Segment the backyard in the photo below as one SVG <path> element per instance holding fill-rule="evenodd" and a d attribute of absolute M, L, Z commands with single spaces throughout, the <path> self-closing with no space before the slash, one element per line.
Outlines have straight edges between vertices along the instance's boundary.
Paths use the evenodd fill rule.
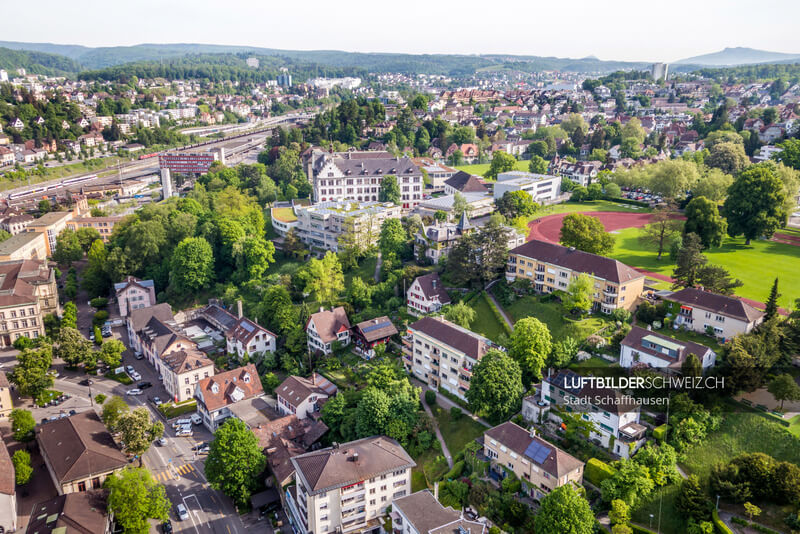
<path fill-rule="evenodd" d="M 440 430 L 450 453 L 454 456 L 464 449 L 466 444 L 473 441 L 484 433 L 487 428 L 463 413 L 455 419 L 448 409 L 446 410 L 438 405 L 431 407 Z"/>
<path fill-rule="evenodd" d="M 471 325 L 472 330 L 488 338 L 493 341 L 498 342 L 500 336 L 504 331 L 503 325 L 499 322 L 484 295 L 480 294 L 467 304 L 475 311 L 475 319 Z"/>
<path fill-rule="evenodd" d="M 483 176 L 490 169 L 490 163 L 484 163 L 480 164 L 462 165 L 454 167 L 457 169 L 475 175 Z M 513 170 L 529 171 L 529 161 L 522 160 L 524 161 L 517 161 Z"/>
<path fill-rule="evenodd" d="M 554 340 L 558 340 L 568 336 L 580 341 L 611 323 L 610 320 L 599 315 L 590 315 L 582 319 L 576 320 L 565 318 L 565 310 L 561 304 L 551 301 L 543 301 L 543 296 L 525 296 L 517 299 L 509 305 L 504 307 L 505 311 L 509 314 L 514 322 L 526 317 L 533 316 L 547 325 Z"/>

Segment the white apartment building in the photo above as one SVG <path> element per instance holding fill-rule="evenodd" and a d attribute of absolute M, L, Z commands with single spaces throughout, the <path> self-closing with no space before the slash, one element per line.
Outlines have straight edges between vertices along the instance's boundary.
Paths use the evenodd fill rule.
<path fill-rule="evenodd" d="M 676 317 L 675 324 L 680 327 L 703 333 L 712 332 L 716 337 L 726 340 L 737 335 L 750 332 L 764 320 L 764 312 L 760 311 L 738 298 L 721 295 L 695 288 L 685 288 L 670 295 L 664 299 L 677 305 L 672 307 Z"/>
<path fill-rule="evenodd" d="M 320 533 L 382 533 L 382 517 L 393 501 L 411 493 L 411 470 L 416 464 L 397 441 L 384 436 L 375 436 L 292 457 L 291 461 L 294 467 L 296 484 L 287 488 L 286 493 L 289 520 L 295 532 L 301 534 Z"/>
<path fill-rule="evenodd" d="M 452 323 L 440 317 L 425 317 L 408 326 L 407 335 L 403 337 L 403 363 L 406 370 L 433 389 L 442 389 L 463 399 L 469 387 L 473 368 L 490 348 L 500 348 L 487 338 Z"/>
<path fill-rule="evenodd" d="M 389 202 L 382 203 L 370 201 L 364 202 L 337 201 L 333 202 L 322 202 L 306 207 L 296 206 L 295 210 L 297 219 L 294 229 L 299 239 L 317 251 L 339 251 L 340 239 L 345 235 L 350 236 L 364 249 L 376 245 L 383 223 L 389 219 L 399 219 L 402 215 L 402 207 Z"/>
<path fill-rule="evenodd" d="M 499 173 L 497 177 L 497 181 L 494 185 L 493 194 L 495 200 L 501 199 L 506 192 L 523 191 L 529 194 L 535 202 L 542 203 L 554 202 L 560 194 L 561 182 L 561 176 L 536 174 L 522 171 L 508 171 L 510 172 Z"/>
<path fill-rule="evenodd" d="M 691 341 L 681 341 L 634 325 L 631 330 L 622 341 L 620 345 L 620 366 L 625 368 L 638 367 L 646 367 L 675 373 L 680 372 L 682 366 L 689 354 L 696 354 L 704 370 L 715 365 L 716 353 L 708 347 Z"/>

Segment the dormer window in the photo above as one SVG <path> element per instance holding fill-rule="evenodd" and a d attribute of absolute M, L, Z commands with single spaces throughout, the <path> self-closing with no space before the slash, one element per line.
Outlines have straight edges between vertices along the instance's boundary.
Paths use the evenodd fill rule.
<path fill-rule="evenodd" d="M 249 383 L 250 381 L 250 377 L 249 373 L 245 373 L 243 377 L 243 379 L 245 383 Z"/>
<path fill-rule="evenodd" d="M 214 382 L 211 387 L 211 389 L 212 393 L 217 394 L 219 393 L 219 385 L 215 382 Z"/>

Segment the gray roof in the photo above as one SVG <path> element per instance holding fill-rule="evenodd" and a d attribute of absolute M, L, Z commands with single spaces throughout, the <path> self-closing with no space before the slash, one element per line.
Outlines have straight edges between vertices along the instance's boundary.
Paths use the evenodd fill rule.
<path fill-rule="evenodd" d="M 425 317 L 408 326 L 409 330 L 420 332 L 465 354 L 469 357 L 477 361 L 493 346 L 492 342 L 486 338 L 439 317 Z"/>
<path fill-rule="evenodd" d="M 171 306 L 167 303 L 163 303 L 153 306 L 131 310 L 128 319 L 134 332 L 138 332 L 148 324 L 152 318 L 165 322 L 174 320 L 172 313 Z"/>
<path fill-rule="evenodd" d="M 480 178 L 463 171 L 458 172 L 445 181 L 446 185 L 455 189 L 463 193 L 471 192 L 480 193 L 484 193 L 488 192 L 487 187 L 481 183 Z"/>
<path fill-rule="evenodd" d="M 411 523 L 416 531 L 422 534 L 426 534 L 432 530 L 448 524 L 460 518 L 460 513 L 451 508 L 442 506 L 430 491 L 426 489 L 392 501 L 393 510 L 399 510 Z"/>
<path fill-rule="evenodd" d="M 0 243 L 0 256 L 6 256 L 12 254 L 22 247 L 27 245 L 36 239 L 38 239 L 40 235 L 45 235 L 38 232 L 21 232 L 11 237 Z"/>
<path fill-rule="evenodd" d="M 714 293 L 695 288 L 685 288 L 672 294 L 666 298 L 684 305 L 691 306 L 695 306 L 709 310 L 719 314 L 735 318 L 747 322 L 753 322 L 763 317 L 764 313 L 738 298 Z"/>
<path fill-rule="evenodd" d="M 559 478 L 570 473 L 584 465 L 581 461 L 552 444 L 537 436 L 532 437 L 527 430 L 509 421 L 485 431 L 484 446 L 486 445 L 486 437 L 495 440 L 521 456 L 525 456 L 549 474 Z M 536 448 L 536 453 L 541 452 L 542 456 L 535 455 L 536 459 L 531 457 L 529 449 L 533 443 Z"/>
<path fill-rule="evenodd" d="M 702 357 L 712 349 L 704 345 L 690 341 L 683 341 L 648 330 L 634 325 L 631 330 L 622 341 L 621 345 L 632 347 L 639 351 L 643 352 L 671 363 L 674 366 L 679 366 L 686 358 L 690 354 L 694 354 L 702 360 Z M 682 347 L 678 352 L 678 358 L 673 358 L 668 355 L 650 348 L 643 346 L 642 341 L 646 336 L 652 336 L 665 341 L 679 345 Z"/>
<path fill-rule="evenodd" d="M 409 157 L 392 157 L 387 153 L 371 153 L 340 153 L 334 154 L 322 153 L 314 162 L 313 167 L 315 174 L 324 167 L 327 163 L 332 161 L 345 176 L 384 176 L 389 175 L 404 176 L 421 175 L 421 170 Z"/>

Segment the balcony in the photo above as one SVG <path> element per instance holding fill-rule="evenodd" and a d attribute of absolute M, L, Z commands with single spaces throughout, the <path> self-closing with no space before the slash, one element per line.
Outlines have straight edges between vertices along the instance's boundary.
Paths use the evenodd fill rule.
<path fill-rule="evenodd" d="M 439 368 L 440 366 L 440 360 L 436 359 L 431 359 L 431 366 L 435 368 Z"/>
<path fill-rule="evenodd" d="M 471 378 L 472 376 L 472 369 L 467 368 L 462 366 L 460 370 L 466 377 Z"/>
<path fill-rule="evenodd" d="M 603 294 L 610 297 L 616 297 L 618 294 L 617 288 L 608 287 L 603 290 Z"/>
<path fill-rule="evenodd" d="M 458 382 L 459 387 L 464 389 L 465 390 L 469 389 L 470 385 L 470 382 L 462 379 L 463 378 L 459 377 Z"/>
<path fill-rule="evenodd" d="M 352 496 L 356 496 L 360 493 L 365 493 L 365 486 L 363 482 L 361 482 L 343 489 L 341 491 L 342 495 Z"/>

